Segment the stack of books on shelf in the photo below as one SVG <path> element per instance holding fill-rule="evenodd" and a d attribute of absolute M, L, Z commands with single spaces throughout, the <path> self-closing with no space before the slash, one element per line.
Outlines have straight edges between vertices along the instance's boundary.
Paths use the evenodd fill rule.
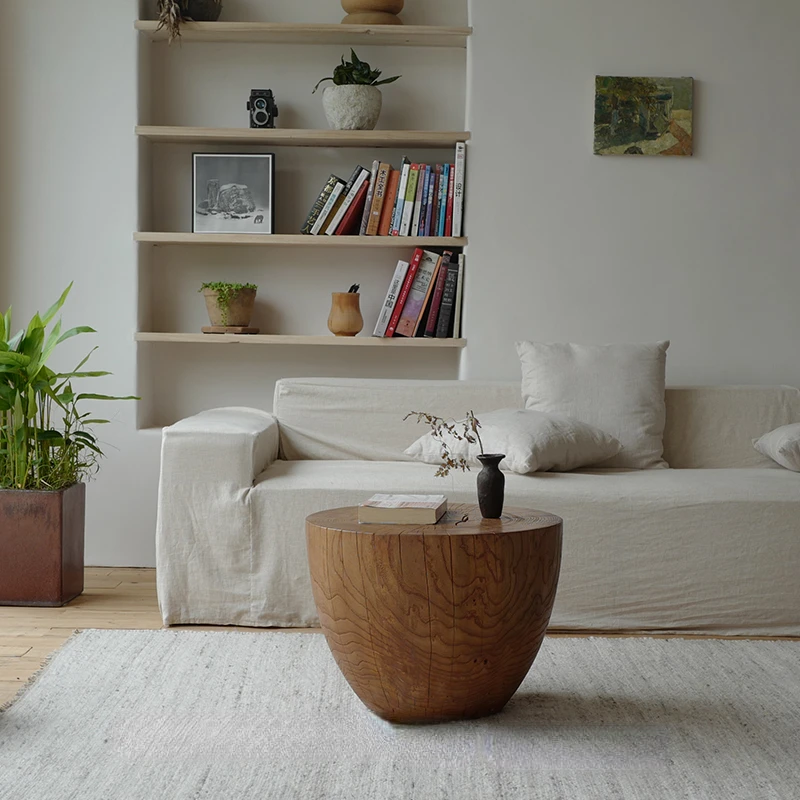
<path fill-rule="evenodd" d="M 464 273 L 464 254 L 454 257 L 452 252 L 446 251 L 441 255 L 417 247 L 410 262 L 399 260 L 372 336 L 379 337 L 396 337 L 461 338 L 461 314 Z"/>
<path fill-rule="evenodd" d="M 319 194 L 301 230 L 304 235 L 346 235 L 440 237 L 462 237 L 466 147 L 464 143 L 457 143 L 455 163 L 431 165 L 410 162 L 406 157 L 398 169 L 385 162 L 374 161 L 371 170 L 358 165 L 347 182 L 332 174 Z"/>

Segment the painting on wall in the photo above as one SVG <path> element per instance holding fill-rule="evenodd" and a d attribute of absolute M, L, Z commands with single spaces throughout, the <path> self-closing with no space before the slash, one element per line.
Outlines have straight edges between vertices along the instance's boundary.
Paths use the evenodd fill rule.
<path fill-rule="evenodd" d="M 600 155 L 664 155 L 691 156 L 693 152 L 693 95 L 694 83 L 692 78 L 656 78 L 596 76 L 594 153 Z"/>

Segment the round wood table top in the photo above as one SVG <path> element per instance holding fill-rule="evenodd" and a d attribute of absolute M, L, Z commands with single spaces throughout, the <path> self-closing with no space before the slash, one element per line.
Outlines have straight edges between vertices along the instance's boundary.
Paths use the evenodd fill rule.
<path fill-rule="evenodd" d="M 337 531 L 358 532 L 376 535 L 400 535 L 407 533 L 430 535 L 461 536 L 529 532 L 557 527 L 560 533 L 562 521 L 560 517 L 539 510 L 516 508 L 505 508 L 501 519 L 482 519 L 478 505 L 473 504 L 452 504 L 438 523 L 430 525 L 408 524 L 358 523 L 358 508 L 354 506 L 326 510 L 308 516 L 306 521 L 316 527 Z"/>

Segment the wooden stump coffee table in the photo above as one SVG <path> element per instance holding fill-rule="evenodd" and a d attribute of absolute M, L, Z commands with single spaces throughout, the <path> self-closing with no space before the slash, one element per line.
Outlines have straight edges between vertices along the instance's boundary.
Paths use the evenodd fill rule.
<path fill-rule="evenodd" d="M 310 515 L 305 526 L 313 591 L 323 631 L 337 663 L 351 687 L 366 706 L 383 719 L 397 723 L 432 722 L 480 717 L 501 711 L 528 673 L 544 638 L 555 598 L 561 559 L 562 519 L 535 510 L 507 509 L 500 520 L 482 520 L 477 506 L 455 505 L 437 525 L 418 526 L 358 524 L 356 508 L 341 508 Z"/>

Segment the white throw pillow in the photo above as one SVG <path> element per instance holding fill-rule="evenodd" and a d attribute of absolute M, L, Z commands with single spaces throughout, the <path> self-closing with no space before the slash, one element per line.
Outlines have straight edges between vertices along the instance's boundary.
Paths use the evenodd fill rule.
<path fill-rule="evenodd" d="M 542 471 L 568 471 L 607 460 L 619 452 L 622 445 L 615 439 L 601 430 L 566 416 L 516 409 L 504 409 L 478 415 L 480 436 L 486 453 L 504 453 L 506 457 L 500 464 L 501 469 L 520 474 Z M 419 438 L 405 451 L 406 455 L 429 464 L 442 464 L 441 444 L 429 433 Z M 444 434 L 453 458 L 465 458 L 470 465 L 480 466 L 477 456 L 481 452 L 477 443 L 471 444 Z"/>
<path fill-rule="evenodd" d="M 643 469 L 668 466 L 663 460 L 663 436 L 666 418 L 665 397 L 665 375 L 666 355 L 669 341 L 652 344 L 618 344 L 598 346 L 525 342 L 516 343 L 522 369 L 522 391 L 526 409 L 566 415 L 601 429 L 616 438 L 623 446 L 618 454 L 600 467 Z"/>
<path fill-rule="evenodd" d="M 754 446 L 757 451 L 771 459 L 783 467 L 789 470 L 800 472 L 800 423 L 780 427 L 753 441 Z"/>

